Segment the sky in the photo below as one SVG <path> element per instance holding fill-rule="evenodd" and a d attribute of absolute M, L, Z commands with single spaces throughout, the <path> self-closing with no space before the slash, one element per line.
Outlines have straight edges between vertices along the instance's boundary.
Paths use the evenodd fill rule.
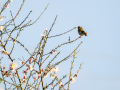
<path fill-rule="evenodd" d="M 52 36 L 63 33 L 75 27 L 82 26 L 84 29 L 88 34 L 88 36 L 84 36 L 75 42 L 70 44 L 65 45 L 58 49 L 49 59 L 49 60 L 44 63 L 43 68 L 57 53 L 57 52 L 61 51 L 61 54 L 55 59 L 54 63 L 59 61 L 61 60 L 71 53 L 78 45 L 81 41 L 83 41 L 78 50 L 81 50 L 77 55 L 75 59 L 73 70 L 73 75 L 76 73 L 79 67 L 80 63 L 84 62 L 84 66 L 83 64 L 81 69 L 75 82 L 70 85 L 70 90 L 120 90 L 120 35 L 120 0 L 43 0 L 26 0 L 26 1 L 20 13 L 15 21 L 16 25 L 20 24 L 32 9 L 33 11 L 29 17 L 25 22 L 26 23 L 30 20 L 35 21 L 38 17 L 43 11 L 45 7 L 49 4 L 48 8 L 47 9 L 43 14 L 39 20 L 33 25 L 24 29 L 18 38 L 18 40 L 24 44 L 29 50 L 32 53 L 34 49 L 39 42 L 41 38 L 41 36 L 46 28 L 49 30 L 57 14 L 58 16 L 54 26 L 51 31 L 50 36 Z M 61 36 L 55 37 L 48 39 L 45 49 L 45 53 L 50 52 L 52 49 L 61 44 L 68 41 L 70 35 L 71 40 L 73 40 L 80 36 L 78 35 L 77 28 L 75 29 L 69 33 L 65 34 Z M 3 24 L 11 18 L 10 9 L 12 12 L 13 16 L 15 16 L 21 5 L 23 0 L 13 0 L 13 2 L 9 4 L 9 9 L 6 9 L 2 14 L 2 16 L 6 16 L 8 18 L 4 18 L 0 23 L 1 26 Z M 63 80 L 63 84 L 68 80 L 72 58 L 63 63 L 59 65 L 58 64 L 59 70 L 57 73 L 58 77 L 61 78 L 65 75 L 67 74 L 67 79 Z M 17 63 L 19 63 L 18 57 L 22 59 L 22 56 L 27 60 L 29 56 L 25 50 L 18 44 L 16 44 L 15 49 L 12 55 L 13 58 L 15 58 Z M 7 46 L 8 52 L 10 51 L 12 47 L 12 43 L 10 41 Z M 3 63 L 5 63 L 7 68 L 7 66 L 10 63 L 6 63 L 7 59 L 10 62 L 7 56 L 5 56 L 4 59 Z M 1 7 L 6 1 L 8 0 L 1 0 Z M 47 80 L 48 77 L 44 79 L 47 83 L 51 82 Z M 11 36 L 15 37 L 17 33 L 17 31 Z M 4 88 L 3 84 L 2 83 L 0 87 Z M 21 78 L 22 76 L 24 74 L 21 74 Z M 13 28 L 12 26 L 9 28 Z M 67 89 L 67 85 L 65 88 Z M 0 49 L 2 49 L 1 46 Z M 4 66 L 4 64 L 1 65 Z"/>

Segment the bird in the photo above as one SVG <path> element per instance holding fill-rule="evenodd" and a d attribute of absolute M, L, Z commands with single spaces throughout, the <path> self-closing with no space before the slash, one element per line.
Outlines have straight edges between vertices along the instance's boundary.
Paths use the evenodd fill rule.
<path fill-rule="evenodd" d="M 87 32 L 85 32 L 83 28 L 80 26 L 78 26 L 78 31 L 79 35 L 84 36 L 82 35 L 88 36 Z"/>

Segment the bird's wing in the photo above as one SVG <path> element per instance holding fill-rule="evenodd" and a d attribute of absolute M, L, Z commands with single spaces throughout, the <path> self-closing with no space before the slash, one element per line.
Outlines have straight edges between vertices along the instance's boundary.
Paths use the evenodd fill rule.
<path fill-rule="evenodd" d="M 84 30 L 81 26 L 81 31 L 85 31 Z"/>

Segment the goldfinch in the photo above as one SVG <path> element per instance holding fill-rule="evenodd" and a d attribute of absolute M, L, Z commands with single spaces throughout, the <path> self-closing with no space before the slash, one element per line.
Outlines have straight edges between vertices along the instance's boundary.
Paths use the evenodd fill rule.
<path fill-rule="evenodd" d="M 78 31 L 79 35 L 84 36 L 82 35 L 88 36 L 87 32 L 85 32 L 83 28 L 80 26 L 78 26 Z"/>

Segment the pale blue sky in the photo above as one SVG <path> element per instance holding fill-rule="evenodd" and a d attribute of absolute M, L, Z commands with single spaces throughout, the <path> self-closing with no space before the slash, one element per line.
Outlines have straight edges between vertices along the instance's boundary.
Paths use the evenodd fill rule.
<path fill-rule="evenodd" d="M 45 1 L 37 0 L 26 0 L 25 5 L 24 5 L 22 10 L 17 19 L 15 20 L 16 24 L 19 24 L 26 16 L 29 12 L 30 10 L 34 10 L 26 22 L 30 20 L 36 20 L 49 2 L 50 4 L 48 8 L 37 23 L 30 27 L 25 28 L 25 29 L 18 38 L 30 51 L 31 52 L 33 51 L 36 45 L 39 41 L 41 37 L 40 35 L 41 35 L 47 27 L 48 31 L 53 22 L 56 15 L 58 14 L 58 17 L 50 35 L 54 35 L 62 33 L 71 29 L 78 26 L 82 26 L 86 32 L 87 30 L 88 32 L 88 37 L 83 36 L 83 37 L 75 42 L 76 43 L 69 44 L 58 49 L 61 53 L 58 57 L 54 62 L 59 61 L 72 52 L 76 46 L 82 41 L 83 41 L 82 45 L 78 48 L 82 50 L 77 54 L 77 59 L 76 57 L 73 70 L 73 74 L 75 74 L 80 64 L 80 63 L 84 62 L 84 64 L 81 69 L 79 73 L 75 83 L 71 84 L 70 89 L 71 90 L 120 90 L 120 35 L 120 0 L 43 0 Z M 45 53 L 49 52 L 52 49 L 58 45 L 67 41 L 68 41 L 68 37 L 70 36 L 72 41 L 73 40 L 79 36 L 76 28 L 75 30 L 60 37 L 52 38 L 48 42 L 45 49 Z M 20 6 L 22 2 L 22 0 L 13 0 L 13 2 L 9 5 L 9 9 L 6 9 L 2 14 L 2 15 L 7 16 L 0 24 L 2 24 L 11 18 L 9 11 L 12 10 L 13 14 L 14 17 L 16 13 Z M 58 77 L 60 78 L 64 75 L 69 73 L 70 63 L 72 59 L 72 58 L 69 60 L 59 65 L 60 68 L 58 73 Z M 18 60 L 18 57 L 22 59 L 22 54 L 27 60 L 28 56 L 19 45 L 18 43 L 15 48 L 16 49 L 13 54 L 12 56 Z M 7 1 L 5 0 L 1 0 L 1 4 L 3 5 L 3 3 Z M 8 51 L 11 50 L 11 44 L 10 46 L 6 46 L 8 47 Z M 66 80 L 63 80 L 64 84 Z M 5 57 L 6 59 L 9 57 Z M 48 83 L 51 81 L 47 81 Z M 15 33 L 13 36 L 16 35 Z M 22 73 L 21 76 L 22 78 Z"/>

